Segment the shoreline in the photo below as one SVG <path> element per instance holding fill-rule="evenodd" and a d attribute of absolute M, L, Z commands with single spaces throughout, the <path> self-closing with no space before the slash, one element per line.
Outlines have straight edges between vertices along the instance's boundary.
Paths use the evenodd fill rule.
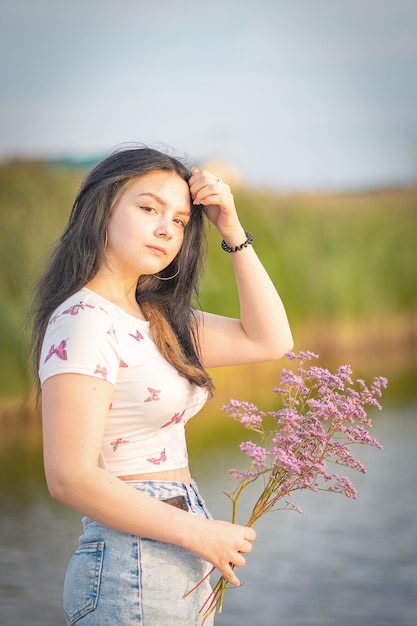
<path fill-rule="evenodd" d="M 385 376 L 394 380 L 406 377 L 409 372 L 417 371 L 417 316 L 410 312 L 402 315 L 383 317 L 370 317 L 360 321 L 350 320 L 334 321 L 316 320 L 303 327 L 294 324 L 294 352 L 307 350 L 320 355 L 316 363 L 331 370 L 343 364 L 351 364 L 354 377 L 372 378 L 376 376 Z M 237 366 L 214 369 L 211 373 L 216 387 L 215 397 L 203 408 L 202 413 L 216 411 L 233 396 L 251 396 L 255 403 L 265 391 L 277 385 L 280 372 L 283 368 L 290 367 L 290 362 L 283 357 L 277 361 L 252 365 Z M 40 426 L 41 418 L 35 406 L 33 395 L 28 398 L 0 398 L 0 429 L 4 431 L 10 428 Z M 410 390 L 417 397 L 417 386 L 410 385 Z M 389 395 L 389 386 L 385 395 Z"/>

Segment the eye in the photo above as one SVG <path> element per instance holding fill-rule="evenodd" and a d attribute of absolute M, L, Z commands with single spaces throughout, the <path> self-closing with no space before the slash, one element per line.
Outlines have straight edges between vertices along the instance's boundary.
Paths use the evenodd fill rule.
<path fill-rule="evenodd" d="M 188 222 L 184 219 L 178 217 L 173 220 L 175 223 L 179 225 L 183 228 L 186 226 Z"/>
<path fill-rule="evenodd" d="M 157 210 L 154 207 L 150 206 L 140 205 L 140 207 L 139 208 L 148 213 L 152 213 L 153 212 Z"/>

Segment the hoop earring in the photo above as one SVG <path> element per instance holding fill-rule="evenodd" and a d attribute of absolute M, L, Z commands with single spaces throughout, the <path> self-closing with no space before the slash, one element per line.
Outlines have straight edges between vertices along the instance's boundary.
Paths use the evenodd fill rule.
<path fill-rule="evenodd" d="M 155 278 L 162 281 L 170 280 L 174 278 L 179 275 L 180 269 L 178 268 L 176 273 L 173 275 L 169 277 L 163 277 L 155 275 L 151 275 Z"/>

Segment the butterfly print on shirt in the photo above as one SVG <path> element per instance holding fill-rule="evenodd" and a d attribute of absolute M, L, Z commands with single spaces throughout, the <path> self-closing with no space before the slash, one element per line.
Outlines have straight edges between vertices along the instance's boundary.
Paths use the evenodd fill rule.
<path fill-rule="evenodd" d="M 110 443 L 114 452 L 116 452 L 119 446 L 124 444 L 128 444 L 130 440 L 126 440 L 122 438 L 118 438 Z"/>
<path fill-rule="evenodd" d="M 138 342 L 144 339 L 143 335 L 141 334 L 139 330 L 136 329 L 136 330 L 135 334 L 129 333 L 129 336 L 133 337 Z"/>
<path fill-rule="evenodd" d="M 78 303 L 69 307 L 69 308 L 65 310 L 61 313 L 57 313 L 52 319 L 51 317 L 50 323 L 53 323 L 60 317 L 67 314 L 73 315 L 73 316 L 78 314 L 80 310 L 84 310 L 87 308 L 93 309 L 96 308 L 92 305 L 85 303 L 82 301 Z"/>
<path fill-rule="evenodd" d="M 87 308 L 93 309 L 96 308 L 92 305 L 85 303 L 81 301 L 77 304 L 70 307 L 64 311 L 63 311 L 62 315 L 67 314 L 73 315 L 77 315 L 78 314 L 80 310 L 84 310 Z"/>
<path fill-rule="evenodd" d="M 148 387 L 148 390 L 151 395 L 147 397 L 144 401 L 145 402 L 157 401 L 160 399 L 159 395 L 161 392 L 161 390 L 158 390 Z"/>
<path fill-rule="evenodd" d="M 175 413 L 173 417 L 166 423 L 162 426 L 160 427 L 163 428 L 164 428 L 172 424 L 176 424 L 180 423 L 185 412 L 185 410 L 184 410 L 180 413 Z"/>
<path fill-rule="evenodd" d="M 56 348 L 55 343 L 51 346 L 47 355 L 44 362 L 45 363 L 55 354 L 56 356 L 62 360 L 67 360 L 67 354 L 66 347 L 68 339 L 66 340 L 62 340 L 58 346 Z"/>
<path fill-rule="evenodd" d="M 103 377 L 104 380 L 107 380 L 107 368 L 104 366 L 99 365 L 101 364 L 97 364 L 95 369 L 94 371 L 94 375 L 99 374 Z"/>
<path fill-rule="evenodd" d="M 112 337 L 113 340 L 117 343 L 118 343 L 116 334 L 115 330 L 113 326 L 111 326 L 111 327 L 107 332 L 108 335 Z"/>
<path fill-rule="evenodd" d="M 161 452 L 159 458 L 148 458 L 147 461 L 153 463 L 153 464 L 158 465 L 167 460 L 166 451 L 165 447 Z"/>

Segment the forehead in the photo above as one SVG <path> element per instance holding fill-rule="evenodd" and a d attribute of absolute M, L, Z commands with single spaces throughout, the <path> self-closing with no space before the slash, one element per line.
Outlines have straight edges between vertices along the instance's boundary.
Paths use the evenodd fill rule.
<path fill-rule="evenodd" d="M 127 190 L 130 195 L 149 195 L 164 203 L 175 203 L 179 202 L 183 205 L 189 206 L 191 197 L 188 183 L 180 176 L 176 172 L 156 170 L 145 174 L 137 178 L 133 179 Z"/>

